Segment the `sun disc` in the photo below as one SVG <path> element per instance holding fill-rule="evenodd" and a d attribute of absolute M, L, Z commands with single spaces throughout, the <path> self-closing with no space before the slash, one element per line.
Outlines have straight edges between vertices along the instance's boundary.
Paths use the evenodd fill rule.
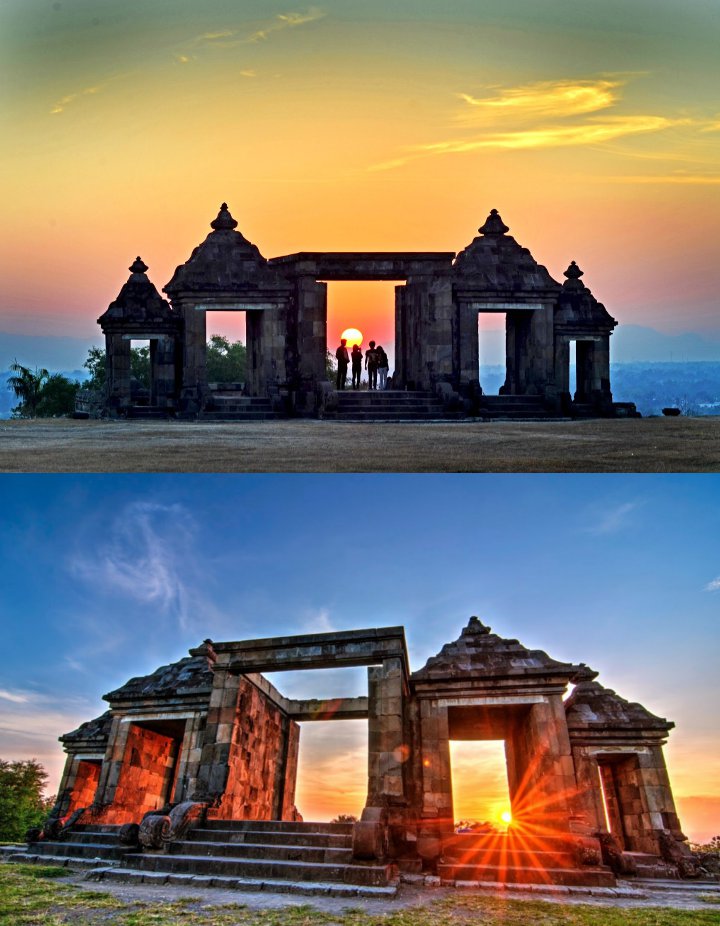
<path fill-rule="evenodd" d="M 363 334 L 359 329 L 352 327 L 344 330 L 341 335 L 341 339 L 347 339 L 347 347 L 351 348 L 356 344 L 361 345 L 363 341 Z"/>
<path fill-rule="evenodd" d="M 508 824 L 512 822 L 512 815 L 510 811 L 503 811 L 501 814 L 501 818 L 502 822 Z"/>

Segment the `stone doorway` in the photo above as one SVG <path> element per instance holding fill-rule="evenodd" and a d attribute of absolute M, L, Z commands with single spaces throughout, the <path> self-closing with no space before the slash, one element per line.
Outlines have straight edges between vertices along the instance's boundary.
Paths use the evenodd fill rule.
<path fill-rule="evenodd" d="M 367 720 L 335 720 L 331 722 L 300 722 L 300 732 L 296 796 L 295 802 L 298 810 L 305 820 L 329 822 L 340 815 L 350 815 L 359 819 L 367 801 L 368 731 Z"/>
<path fill-rule="evenodd" d="M 488 740 L 476 740 L 472 741 L 450 740 L 450 757 L 454 824 L 465 823 L 465 830 L 476 824 L 490 824 L 482 829 L 477 828 L 472 831 L 506 831 L 511 816 L 508 775 L 504 741 Z"/>

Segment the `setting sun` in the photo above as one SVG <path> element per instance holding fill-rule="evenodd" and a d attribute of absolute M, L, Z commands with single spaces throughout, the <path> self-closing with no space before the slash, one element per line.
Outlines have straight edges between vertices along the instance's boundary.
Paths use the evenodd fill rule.
<path fill-rule="evenodd" d="M 341 338 L 347 340 L 347 345 L 350 349 L 355 345 L 361 345 L 363 341 L 363 335 L 361 331 L 356 328 L 347 328 L 341 333 Z"/>
<path fill-rule="evenodd" d="M 506 824 L 510 824 L 512 821 L 512 815 L 510 811 L 503 811 L 501 814 L 501 821 Z"/>

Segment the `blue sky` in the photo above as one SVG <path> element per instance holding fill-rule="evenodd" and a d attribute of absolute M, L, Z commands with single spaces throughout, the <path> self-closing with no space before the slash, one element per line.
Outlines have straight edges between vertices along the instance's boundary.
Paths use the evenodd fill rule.
<path fill-rule="evenodd" d="M 405 625 L 412 667 L 417 669 L 476 614 L 495 631 L 568 661 L 584 661 L 601 672 L 600 681 L 678 723 L 667 750 L 676 791 L 687 798 L 709 797 L 720 812 L 720 721 L 717 716 L 720 590 L 720 479 L 715 476 L 499 476 L 83 476 L 6 476 L 0 483 L 4 523 L 0 541 L 0 617 L 6 630 L 0 682 L 0 757 L 39 757 L 55 775 L 62 761 L 55 737 L 105 709 L 100 696 L 128 679 L 179 658 L 205 637 L 221 640 L 395 624 Z M 276 679 L 287 694 L 327 695 L 361 692 L 364 675 L 345 672 Z"/>

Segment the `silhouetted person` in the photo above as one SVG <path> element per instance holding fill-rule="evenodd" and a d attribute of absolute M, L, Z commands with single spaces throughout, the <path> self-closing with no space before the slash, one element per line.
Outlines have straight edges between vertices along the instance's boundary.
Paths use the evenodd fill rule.
<path fill-rule="evenodd" d="M 355 344 L 352 349 L 351 355 L 352 367 L 352 389 L 359 389 L 360 387 L 362 367 L 362 362 L 363 354 L 358 344 Z"/>
<path fill-rule="evenodd" d="M 376 353 L 378 360 L 377 364 L 378 380 L 378 389 L 383 390 L 387 389 L 387 378 L 389 367 L 389 362 L 388 357 L 382 346 L 378 345 L 376 349 Z"/>
<path fill-rule="evenodd" d="M 366 352 L 365 357 L 365 367 L 368 371 L 369 389 L 377 389 L 378 356 L 375 347 L 375 341 L 371 340 L 369 343 L 369 348 Z"/>
<path fill-rule="evenodd" d="M 347 371 L 349 363 L 349 354 L 346 346 L 347 340 L 342 338 L 340 344 L 336 351 L 337 367 L 337 373 L 336 386 L 338 390 L 344 389 L 347 375 Z"/>

